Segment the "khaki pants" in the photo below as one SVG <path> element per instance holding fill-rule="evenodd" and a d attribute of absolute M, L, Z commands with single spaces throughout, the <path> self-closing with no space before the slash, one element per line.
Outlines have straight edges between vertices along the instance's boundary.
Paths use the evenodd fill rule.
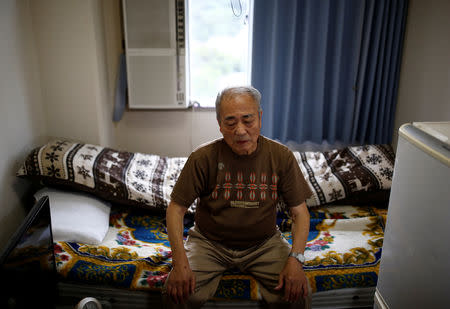
<path fill-rule="evenodd" d="M 199 308 L 209 299 L 215 294 L 218 285 L 224 271 L 231 268 L 236 268 L 243 272 L 251 274 L 258 282 L 262 298 L 267 302 L 269 307 L 280 308 L 310 308 L 311 304 L 311 290 L 309 287 L 309 296 L 306 300 L 302 298 L 299 303 L 293 304 L 283 302 L 282 298 L 285 290 L 277 291 L 273 290 L 278 284 L 279 275 L 284 266 L 290 251 L 290 245 L 281 235 L 279 231 L 272 237 L 260 245 L 244 250 L 233 250 L 227 248 L 218 243 L 207 240 L 194 226 L 189 231 L 185 247 L 190 266 L 195 275 L 196 283 L 195 292 L 189 298 L 186 304 L 180 305 L 176 305 L 165 295 L 164 299 L 168 308 Z"/>

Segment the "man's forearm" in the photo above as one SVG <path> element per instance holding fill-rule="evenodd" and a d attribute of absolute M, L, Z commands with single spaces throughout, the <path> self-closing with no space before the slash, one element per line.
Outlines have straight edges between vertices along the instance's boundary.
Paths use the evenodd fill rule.
<path fill-rule="evenodd" d="M 187 208 L 172 201 L 171 201 L 166 212 L 166 219 L 167 229 L 172 251 L 172 265 L 173 267 L 167 279 L 167 293 L 172 300 L 177 304 L 184 303 L 195 290 L 195 277 L 190 267 L 183 244 L 183 234 L 184 226 L 183 221 Z"/>
<path fill-rule="evenodd" d="M 291 230 L 292 234 L 292 251 L 297 252 L 304 253 L 309 231 L 310 221 L 310 217 L 309 212 L 305 203 L 303 203 L 295 209 L 296 210 L 291 212 L 292 224 Z"/>
<path fill-rule="evenodd" d="M 308 295 L 308 282 L 301 262 L 292 257 L 287 259 L 286 263 L 279 277 L 279 283 L 275 290 L 280 290 L 284 287 L 284 300 L 290 302 L 297 302 L 300 296 L 305 297 Z M 310 218 L 308 210 L 305 203 L 300 204 L 300 205 L 290 208 L 290 212 L 292 221 L 292 249 L 291 247 L 292 252 L 300 253 L 304 253 L 309 230 L 309 222 Z"/>
<path fill-rule="evenodd" d="M 184 249 L 183 238 L 184 225 L 183 221 L 186 208 L 183 206 L 171 201 L 167 209 L 166 214 L 166 218 L 167 230 L 172 252 L 172 263 L 174 267 L 178 264 L 183 264 L 188 262 L 187 260 L 186 253 Z"/>

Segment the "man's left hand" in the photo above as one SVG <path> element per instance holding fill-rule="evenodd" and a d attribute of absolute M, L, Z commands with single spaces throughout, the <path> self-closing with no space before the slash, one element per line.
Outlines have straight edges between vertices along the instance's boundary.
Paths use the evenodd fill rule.
<path fill-rule="evenodd" d="M 287 259 L 285 266 L 279 276 L 279 280 L 278 285 L 274 290 L 281 290 L 284 286 L 284 300 L 290 302 L 297 302 L 300 297 L 306 298 L 308 295 L 308 285 L 305 273 L 301 264 L 294 258 L 291 257 Z"/>

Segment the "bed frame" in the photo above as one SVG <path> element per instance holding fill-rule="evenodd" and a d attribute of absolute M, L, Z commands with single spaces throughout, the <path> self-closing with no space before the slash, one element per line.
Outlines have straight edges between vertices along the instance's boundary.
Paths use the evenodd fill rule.
<path fill-rule="evenodd" d="M 133 291 L 103 286 L 83 285 L 71 283 L 59 282 L 58 287 L 60 302 L 59 309 L 72 309 L 75 304 L 85 297 L 94 297 L 98 299 L 105 309 L 126 309 L 133 308 L 138 309 L 161 308 L 163 303 L 161 293 L 157 292 Z M 316 309 L 363 308 L 373 308 L 374 302 L 375 287 L 367 288 L 351 288 L 314 293 L 312 299 L 312 308 Z M 263 308 L 262 303 L 255 301 L 216 301 L 210 300 L 202 307 L 206 309 L 219 308 Z"/>

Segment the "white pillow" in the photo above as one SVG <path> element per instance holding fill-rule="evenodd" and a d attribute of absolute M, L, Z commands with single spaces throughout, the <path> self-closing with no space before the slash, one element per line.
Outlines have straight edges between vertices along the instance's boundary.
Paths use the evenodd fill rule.
<path fill-rule="evenodd" d="M 35 193 L 34 197 L 38 200 L 42 197 L 47 195 L 49 198 L 51 217 L 52 231 L 54 241 L 66 241 L 97 245 L 102 242 L 109 228 L 110 203 L 80 192 L 73 192 L 63 191 L 51 188 L 44 188 Z"/>

